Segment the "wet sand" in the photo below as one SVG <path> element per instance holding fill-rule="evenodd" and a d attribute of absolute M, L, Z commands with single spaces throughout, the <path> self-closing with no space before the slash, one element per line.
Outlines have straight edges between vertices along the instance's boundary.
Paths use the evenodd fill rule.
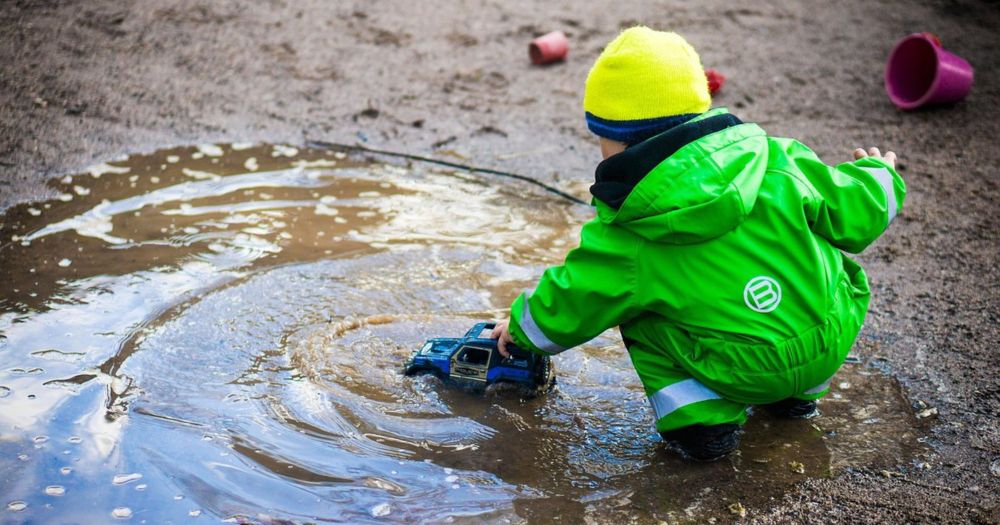
<path fill-rule="evenodd" d="M 856 350 L 865 365 L 883 370 L 899 380 L 914 417 L 926 426 L 930 452 L 906 464 L 850 468 L 829 479 L 805 480 L 778 499 L 748 503 L 747 518 L 762 522 L 858 521 L 999 522 L 997 460 L 1000 456 L 998 368 L 997 175 L 997 81 L 996 8 L 987 2 L 795 4 L 736 9 L 714 2 L 693 6 L 640 3 L 619 14 L 598 5 L 508 3 L 469 7 L 449 3 L 328 5 L 322 2 L 271 3 L 248 8 L 239 4 L 191 1 L 151 4 L 104 2 L 7 4 L 0 9 L 0 203 L 2 207 L 56 196 L 60 189 L 45 182 L 125 154 L 206 142 L 265 141 L 301 144 L 311 139 L 361 143 L 532 174 L 582 197 L 598 154 L 580 116 L 581 83 L 594 57 L 620 26 L 639 22 L 681 30 L 699 50 L 705 63 L 730 77 L 717 101 L 776 135 L 793 136 L 814 147 L 828 163 L 839 162 L 855 146 L 872 144 L 899 151 L 910 192 L 905 209 L 885 237 L 861 256 L 874 285 L 872 311 Z M 892 42 L 901 35 L 929 29 L 979 69 L 971 98 L 953 107 L 901 114 L 889 104 L 881 88 L 881 68 Z M 528 38 L 553 28 L 564 28 L 572 38 L 569 62 L 544 68 L 530 67 L 525 49 Z"/>

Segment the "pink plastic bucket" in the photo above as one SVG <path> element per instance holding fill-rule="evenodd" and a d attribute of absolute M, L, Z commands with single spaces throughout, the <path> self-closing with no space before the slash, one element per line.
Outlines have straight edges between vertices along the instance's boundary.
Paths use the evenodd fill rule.
<path fill-rule="evenodd" d="M 529 55 L 532 62 L 537 65 L 546 64 L 563 60 L 566 56 L 568 51 L 568 41 L 566 35 L 561 31 L 554 31 L 532 40 L 529 46 Z"/>
<path fill-rule="evenodd" d="M 942 48 L 937 36 L 927 33 L 916 33 L 903 38 L 894 47 L 889 56 L 885 71 L 885 88 L 890 99 L 898 108 L 906 110 L 913 109 L 929 104 L 951 103 L 962 100 L 970 91 L 973 81 L 974 70 L 966 60 Z"/>

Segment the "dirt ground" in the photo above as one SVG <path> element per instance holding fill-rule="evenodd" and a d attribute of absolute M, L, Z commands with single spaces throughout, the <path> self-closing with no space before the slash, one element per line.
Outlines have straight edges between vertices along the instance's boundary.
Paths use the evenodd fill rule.
<path fill-rule="evenodd" d="M 950 522 L 1000 523 L 1000 379 L 1000 294 L 998 202 L 1000 74 L 1000 5 L 989 2 L 817 2 L 758 2 L 740 9 L 719 0 L 691 4 L 673 0 L 628 3 L 552 1 L 370 1 L 94 0 L 90 1 L 4 1 L 0 11 L 0 209 L 54 195 L 45 181 L 124 154 L 205 142 L 303 142 L 318 140 L 363 144 L 529 174 L 583 197 L 599 153 L 585 126 L 581 106 L 583 82 L 591 62 L 620 28 L 638 23 L 681 32 L 699 49 L 704 63 L 727 74 L 728 81 L 715 101 L 774 135 L 795 137 L 812 146 L 829 164 L 845 160 L 854 146 L 875 145 L 898 152 L 910 190 L 904 210 L 883 238 L 861 255 L 874 289 L 872 309 L 856 351 L 868 365 L 881 367 L 900 381 L 916 412 L 927 415 L 930 454 L 892 469 L 856 468 L 829 479 L 809 480 L 767 506 L 748 509 L 747 520 L 762 523 Z M 904 34 L 929 30 L 977 67 L 975 87 L 967 100 L 954 106 L 904 113 L 892 107 L 882 89 L 882 67 L 893 42 Z M 526 48 L 530 38 L 556 28 L 570 35 L 570 59 L 550 67 L 531 67 Z"/>

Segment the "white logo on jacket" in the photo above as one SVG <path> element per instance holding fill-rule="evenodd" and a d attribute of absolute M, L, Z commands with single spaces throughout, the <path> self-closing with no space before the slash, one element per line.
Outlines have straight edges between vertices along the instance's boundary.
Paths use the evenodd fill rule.
<path fill-rule="evenodd" d="M 775 279 L 765 276 L 757 276 L 750 280 L 746 285 L 743 292 L 745 304 L 752 310 L 761 313 L 767 313 L 776 309 L 781 301 L 781 287 Z"/>

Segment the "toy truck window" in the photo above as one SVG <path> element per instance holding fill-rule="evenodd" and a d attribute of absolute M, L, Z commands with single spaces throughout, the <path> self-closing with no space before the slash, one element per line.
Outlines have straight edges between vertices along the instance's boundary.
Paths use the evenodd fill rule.
<path fill-rule="evenodd" d="M 490 351 L 486 349 L 474 347 L 464 347 L 460 352 L 457 361 L 468 364 L 485 366 L 488 365 L 490 355 Z"/>
<path fill-rule="evenodd" d="M 421 347 L 420 353 L 426 353 L 431 350 L 431 349 L 433 345 L 431 342 L 426 342 L 422 348 Z"/>

